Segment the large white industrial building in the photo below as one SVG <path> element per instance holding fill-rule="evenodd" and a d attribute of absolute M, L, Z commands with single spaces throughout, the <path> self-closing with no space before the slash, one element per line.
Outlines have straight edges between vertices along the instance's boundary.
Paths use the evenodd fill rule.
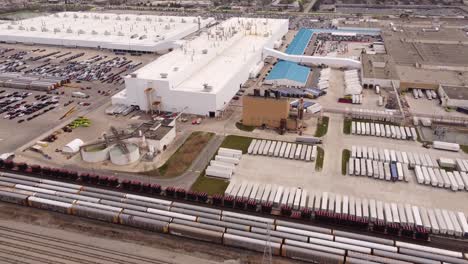
<path fill-rule="evenodd" d="M 243 83 L 250 77 L 257 75 L 263 66 L 262 53 L 264 47 L 273 48 L 288 31 L 288 20 L 283 19 L 247 18 L 231 18 L 202 32 L 197 38 L 186 42 L 180 47 L 154 61 L 125 78 L 126 89 L 112 97 L 112 104 L 138 105 L 143 110 L 183 111 L 194 114 L 214 116 L 224 109 Z"/>
<path fill-rule="evenodd" d="M 214 18 L 186 17 L 143 15 L 77 12 L 64 12 L 51 15 L 43 16 L 0 24 L 0 41 L 10 43 L 40 44 L 73 47 L 101 48 L 117 51 L 145 52 L 154 53 L 163 53 L 178 46 L 178 41 L 183 38 L 214 22 Z"/>

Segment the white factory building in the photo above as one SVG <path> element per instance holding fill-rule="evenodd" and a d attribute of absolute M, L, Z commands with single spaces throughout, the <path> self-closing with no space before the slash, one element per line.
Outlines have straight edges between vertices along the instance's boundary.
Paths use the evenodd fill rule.
<path fill-rule="evenodd" d="M 279 19 L 251 18 L 232 18 L 214 26 L 206 29 L 198 37 L 186 42 L 180 47 L 160 57 L 153 62 L 138 70 L 125 78 L 126 89 L 112 97 L 112 104 L 138 105 L 141 110 L 159 110 L 177 112 L 183 111 L 187 113 L 214 116 L 223 111 L 240 87 L 248 78 L 257 74 L 263 66 L 262 53 L 264 47 L 272 48 L 288 32 L 288 20 Z"/>
<path fill-rule="evenodd" d="M 147 52 L 152 53 L 164 53 L 178 46 L 178 41 L 183 38 L 214 22 L 213 18 L 144 15 L 120 14 L 81 12 L 63 12 L 54 14 L 0 24 L 0 42 L 12 43 L 37 44 L 73 47 L 101 48 L 117 51 Z"/>

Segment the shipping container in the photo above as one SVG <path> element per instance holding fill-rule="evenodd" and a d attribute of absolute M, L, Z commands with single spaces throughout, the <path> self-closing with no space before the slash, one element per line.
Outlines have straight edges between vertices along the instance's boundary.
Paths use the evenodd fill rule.
<path fill-rule="evenodd" d="M 282 142 L 279 154 L 278 156 L 281 157 L 285 157 L 286 153 L 285 155 L 287 148 L 287 146 L 291 143 L 283 142 Z"/>
<path fill-rule="evenodd" d="M 374 160 L 374 156 L 372 147 L 368 147 L 367 152 L 368 159 L 373 160 Z"/>
<path fill-rule="evenodd" d="M 409 166 L 410 168 L 414 168 L 416 165 L 415 160 L 413 154 L 414 153 L 409 152 L 407 153 Z"/>
<path fill-rule="evenodd" d="M 363 214 L 362 213 L 362 203 L 360 198 L 356 198 L 355 201 L 355 208 L 356 218 L 361 219 L 362 219 Z"/>
<path fill-rule="evenodd" d="M 396 161 L 402 163 L 403 163 L 403 159 L 402 154 L 400 151 L 395 151 L 396 157 Z"/>
<path fill-rule="evenodd" d="M 272 141 L 272 142 L 268 151 L 268 156 L 273 156 L 275 152 L 275 150 L 277 143 L 276 141 Z"/>
<path fill-rule="evenodd" d="M 456 214 L 458 222 L 459 222 L 462 232 L 462 236 L 465 238 L 467 238 L 468 236 L 468 226 L 467 219 L 464 213 L 462 212 L 457 212 Z"/>
<path fill-rule="evenodd" d="M 402 159 L 402 163 L 406 165 L 406 167 L 409 163 L 408 156 L 406 152 L 401 152 Z"/>
<path fill-rule="evenodd" d="M 283 143 L 284 142 L 278 141 L 277 141 L 275 149 L 273 155 L 274 157 L 278 157 L 280 155 L 280 151 L 282 147 Z"/>
<path fill-rule="evenodd" d="M 370 199 L 369 202 L 369 216 L 370 222 L 375 223 L 377 220 L 377 212 L 376 201 L 374 199 Z"/>
<path fill-rule="evenodd" d="M 370 123 L 366 122 L 365 125 L 366 136 L 367 135 L 371 135 Z"/>
<path fill-rule="evenodd" d="M 259 150 L 262 143 L 262 140 L 257 140 L 255 146 L 254 144 L 254 148 L 252 154 L 254 155 L 258 155 L 258 150 Z"/>
<path fill-rule="evenodd" d="M 390 160 L 391 162 L 395 162 L 397 161 L 396 154 L 395 150 L 390 150 Z"/>
<path fill-rule="evenodd" d="M 429 219 L 431 227 L 431 232 L 435 234 L 439 234 L 440 232 L 439 224 L 437 223 L 437 219 L 435 213 L 433 209 L 429 209 L 428 207 L 427 212 Z"/>
<path fill-rule="evenodd" d="M 279 186 L 277 189 L 277 191 L 275 195 L 274 202 L 274 207 L 276 207 L 280 206 L 282 199 L 283 195 L 283 191 L 284 187 L 283 186 Z"/>
<path fill-rule="evenodd" d="M 425 179 L 424 175 L 420 166 L 415 166 L 415 173 L 416 179 L 419 184 L 423 184 L 425 180 Z"/>
<path fill-rule="evenodd" d="M 445 224 L 446 224 L 447 232 L 448 235 L 454 235 L 455 233 L 455 229 L 450 216 L 447 210 L 442 210 L 442 214 Z"/>
<path fill-rule="evenodd" d="M 412 130 L 408 127 L 404 127 L 407 138 L 409 140 L 413 138 L 411 131 Z"/>
<path fill-rule="evenodd" d="M 320 209 L 323 211 L 327 211 L 328 209 L 328 192 L 323 192 L 321 198 L 321 202 Z"/>
<path fill-rule="evenodd" d="M 383 202 L 379 200 L 376 201 L 377 215 L 377 221 L 382 222 L 380 223 L 385 223 L 385 218 L 384 213 Z"/>
<path fill-rule="evenodd" d="M 335 197 L 335 206 L 334 210 L 335 214 L 341 215 L 342 211 L 342 199 L 341 195 L 337 194 Z"/>
<path fill-rule="evenodd" d="M 407 138 L 406 131 L 405 133 L 405 128 L 400 126 L 399 128 L 400 130 L 401 138 L 402 140 L 406 140 Z"/>
<path fill-rule="evenodd" d="M 453 234 L 457 237 L 461 237 L 463 234 L 463 233 L 462 229 L 459 223 L 457 215 L 452 211 L 448 211 L 450 218 L 452 221 L 452 225 L 453 223 L 455 233 Z"/>
<path fill-rule="evenodd" d="M 437 149 L 451 151 L 458 152 L 460 149 L 460 145 L 456 143 L 452 143 L 439 141 L 433 141 L 433 143 L 432 145 L 434 149 Z"/>
<path fill-rule="evenodd" d="M 317 146 L 314 145 L 312 148 L 311 156 L 311 160 L 314 161 L 316 160 L 317 156 Z"/>
<path fill-rule="evenodd" d="M 396 162 L 392 162 L 390 163 L 390 167 L 391 179 L 394 181 L 399 180 L 399 176 L 397 168 Z"/>
<path fill-rule="evenodd" d="M 356 131 L 357 135 L 361 135 L 362 134 L 361 131 L 361 122 L 357 122 L 356 125 Z"/>
<path fill-rule="evenodd" d="M 379 178 L 379 179 L 384 180 L 385 178 L 385 176 L 384 163 L 380 161 L 378 162 Z"/>
<path fill-rule="evenodd" d="M 451 172 L 447 172 L 447 175 L 449 179 L 452 191 L 458 191 L 458 188 L 459 190 L 458 184 L 453 173 Z"/>
<path fill-rule="evenodd" d="M 465 185 L 460 173 L 457 171 L 453 171 L 453 174 L 455 179 L 458 186 L 458 190 L 463 190 L 465 189 Z"/>
<path fill-rule="evenodd" d="M 378 149 L 379 151 L 379 161 L 383 161 L 381 162 L 385 161 L 385 154 L 384 149 L 380 148 Z"/>
<path fill-rule="evenodd" d="M 293 208 L 294 206 L 295 196 L 297 192 L 297 188 L 292 188 L 291 186 L 289 196 L 287 201 L 287 205 L 289 208 Z"/>
<path fill-rule="evenodd" d="M 361 165 L 360 159 L 354 159 L 355 163 L 354 167 L 355 171 L 354 170 L 354 175 L 359 176 L 361 175 L 361 171 L 360 167 L 361 169 L 360 163 Z"/>
<path fill-rule="evenodd" d="M 459 159 L 461 158 L 456 158 L 455 162 L 451 159 L 440 158 L 439 161 L 440 162 L 442 167 L 456 168 L 460 171 L 463 172 L 467 172 L 467 169 L 464 164 L 463 160 Z"/>
<path fill-rule="evenodd" d="M 346 195 L 344 195 L 342 201 L 342 213 L 345 217 L 346 218 L 349 214 L 349 197 Z"/>
<path fill-rule="evenodd" d="M 396 139 L 402 139 L 401 130 L 400 132 L 400 127 L 396 126 L 394 126 L 396 135 Z"/>
<path fill-rule="evenodd" d="M 404 205 L 405 209 L 405 212 L 408 223 L 409 226 L 413 228 L 415 224 L 415 222 L 411 205 L 410 204 L 406 204 Z"/>
<path fill-rule="evenodd" d="M 391 161 L 390 152 L 388 149 L 384 149 L 384 161 L 387 162 L 387 163 Z"/>
<path fill-rule="evenodd" d="M 368 159 L 368 153 L 367 148 L 366 146 L 362 146 L 362 158 L 364 159 Z"/>
<path fill-rule="evenodd" d="M 294 159 L 299 160 L 301 156 L 302 149 L 302 145 L 300 144 L 298 144 L 294 155 Z"/>
<path fill-rule="evenodd" d="M 396 138 L 396 134 L 397 136 L 395 126 L 391 125 L 393 126 L 390 126 L 391 134 L 391 138 Z"/>
<path fill-rule="evenodd" d="M 384 163 L 384 170 L 385 176 L 385 180 L 390 181 L 391 179 L 391 174 L 390 163 Z"/>
<path fill-rule="evenodd" d="M 447 188 L 451 188 L 451 182 L 446 171 L 442 169 L 440 171 L 444 184 L 444 187 Z"/>
<path fill-rule="evenodd" d="M 393 216 L 390 204 L 388 203 L 384 203 L 384 214 L 385 222 L 388 226 L 389 225 L 394 223 Z"/>
<path fill-rule="evenodd" d="M 369 177 L 373 177 L 374 175 L 372 160 L 368 159 L 366 160 L 366 164 L 367 176 Z"/>
<path fill-rule="evenodd" d="M 266 140 L 266 143 L 263 149 L 261 154 L 264 155 L 268 155 L 269 149 L 272 143 L 269 139 L 267 142 Z"/>
<path fill-rule="evenodd" d="M 398 180 L 402 181 L 404 178 L 404 174 L 403 167 L 402 163 L 397 162 L 396 165 L 397 170 Z"/>
<path fill-rule="evenodd" d="M 375 136 L 376 134 L 375 128 L 375 124 L 374 123 L 370 123 L 370 134 L 371 136 Z"/>
<path fill-rule="evenodd" d="M 468 174 L 465 172 L 460 172 L 461 177 L 463 181 L 465 187 L 465 191 L 466 189 L 468 192 Z"/>
<path fill-rule="evenodd" d="M 350 158 L 348 161 L 348 174 L 350 175 L 354 175 L 354 158 Z"/>
<path fill-rule="evenodd" d="M 308 145 L 310 146 L 307 146 L 306 153 L 306 161 L 312 161 L 311 158 L 312 150 L 312 146 Z"/>
<path fill-rule="evenodd" d="M 375 179 L 378 179 L 380 177 L 378 165 L 378 161 L 374 160 L 372 162 L 373 175 Z"/>
<path fill-rule="evenodd" d="M 289 158 L 289 154 L 290 155 L 293 144 L 292 143 L 288 143 L 285 151 L 284 156 L 281 157 L 288 158 Z"/>
<path fill-rule="evenodd" d="M 428 167 L 432 167 L 433 168 L 434 166 L 432 162 L 432 161 L 431 157 L 427 154 L 424 154 L 424 157 L 426 161 Z"/>
<path fill-rule="evenodd" d="M 375 124 L 375 134 L 378 138 L 379 136 L 380 138 L 381 134 L 380 124 Z"/>
<path fill-rule="evenodd" d="M 352 196 L 350 196 L 349 199 L 349 214 L 351 219 L 355 219 L 356 215 L 355 198 Z"/>
<path fill-rule="evenodd" d="M 431 183 L 431 179 L 429 173 L 427 169 L 427 167 L 422 166 L 421 169 L 423 174 L 424 180 L 424 184 L 429 185 Z"/>
<path fill-rule="evenodd" d="M 250 144 L 247 152 L 249 153 L 247 154 L 253 154 L 253 151 L 255 146 L 257 142 L 257 140 L 255 139 L 253 139 Z"/>
<path fill-rule="evenodd" d="M 439 232 L 442 234 L 447 234 L 447 225 L 445 221 L 444 217 L 441 210 L 440 209 L 436 209 L 434 210 L 435 214 L 435 218 L 436 217 L 439 228 Z"/>
<path fill-rule="evenodd" d="M 404 180 L 407 182 L 409 182 L 410 177 L 411 177 L 409 169 L 407 165 L 405 164 L 402 165 L 403 170 Z"/>
<path fill-rule="evenodd" d="M 267 184 L 264 189 L 263 194 L 261 198 L 261 203 L 265 203 L 269 201 L 270 194 L 272 189 L 272 185 L 271 184 Z"/>
<path fill-rule="evenodd" d="M 435 172 L 433 168 L 427 168 L 428 172 L 430 177 L 431 185 L 436 187 L 437 185 L 438 187 L 438 180 L 436 176 Z"/>
<path fill-rule="evenodd" d="M 386 131 L 385 126 L 384 124 L 380 124 L 380 136 L 382 137 L 386 137 Z"/>
<path fill-rule="evenodd" d="M 414 220 L 416 227 L 423 227 L 421 216 L 419 210 L 420 209 L 416 206 L 413 206 L 411 207 L 414 219 Z"/>
<path fill-rule="evenodd" d="M 290 159 L 294 159 L 295 154 L 296 152 L 297 144 L 292 144 L 291 151 L 288 158 Z"/>
<path fill-rule="evenodd" d="M 438 183 L 438 187 L 439 187 L 443 188 L 444 186 L 444 181 L 440 172 L 440 169 L 434 169 L 434 172 L 436 176 Z"/>
<path fill-rule="evenodd" d="M 356 151 L 356 157 L 358 158 L 362 158 L 362 147 L 359 145 L 358 144 Z"/>
<path fill-rule="evenodd" d="M 422 166 L 422 162 L 420 158 L 420 155 L 417 153 L 413 153 L 414 161 L 415 159 L 415 164 L 418 166 Z"/>
<path fill-rule="evenodd" d="M 366 165 L 366 160 L 364 159 L 360 159 L 360 164 L 361 162 L 360 166 L 361 174 L 359 175 L 364 176 L 368 175 L 367 174 Z"/>
<path fill-rule="evenodd" d="M 385 137 L 389 138 L 393 137 L 392 136 L 390 125 L 385 125 L 385 130 L 386 134 L 385 132 Z"/>
<path fill-rule="evenodd" d="M 397 204 L 398 214 L 400 222 L 401 225 L 403 226 L 407 226 L 408 224 L 407 218 L 406 215 L 404 208 L 405 207 L 401 204 Z"/>
<path fill-rule="evenodd" d="M 423 226 L 427 231 L 430 231 L 432 226 L 431 225 L 430 221 L 426 208 L 422 207 L 418 209 L 420 210 L 419 211 Z"/>
<path fill-rule="evenodd" d="M 307 205 L 308 201 L 308 195 L 306 190 L 302 189 L 301 188 L 300 205 L 298 209 L 302 210 L 306 208 L 307 208 L 308 204 Z"/>
<path fill-rule="evenodd" d="M 274 204 L 276 197 L 277 194 L 279 189 L 279 185 L 278 187 L 275 183 L 274 185 L 272 185 L 270 193 L 268 199 L 268 203 L 270 203 L 271 205 L 275 205 Z"/>

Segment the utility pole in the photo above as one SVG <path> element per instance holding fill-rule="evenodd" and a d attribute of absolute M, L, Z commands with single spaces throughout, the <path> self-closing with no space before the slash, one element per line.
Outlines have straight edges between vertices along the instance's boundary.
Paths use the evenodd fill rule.
<path fill-rule="evenodd" d="M 271 242 L 271 232 L 270 234 L 271 226 L 269 222 L 267 225 L 266 240 L 265 245 L 264 252 L 262 260 L 262 264 L 270 264 L 272 263 L 272 259 Z"/>

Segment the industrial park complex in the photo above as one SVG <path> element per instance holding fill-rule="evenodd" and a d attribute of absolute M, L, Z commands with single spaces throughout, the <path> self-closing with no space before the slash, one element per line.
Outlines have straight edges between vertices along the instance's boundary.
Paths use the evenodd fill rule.
<path fill-rule="evenodd" d="M 195 1 L 186 7 L 190 12 L 152 12 L 149 4 L 140 4 L 137 11 L 96 9 L 83 12 L 53 12 L 22 19 L 0 20 L 0 212 L 18 210 L 21 220 L 53 217 L 55 221 L 41 221 L 41 225 L 94 235 L 111 242 L 125 236 L 125 243 L 138 242 L 156 248 L 160 239 L 169 241 L 153 259 L 124 253 L 103 257 L 104 263 L 155 263 L 166 256 L 167 248 L 187 248 L 187 252 L 204 252 L 194 257 L 201 263 L 211 263 L 211 250 L 219 252 L 215 261 L 238 258 L 247 263 L 273 263 L 272 257 L 284 264 L 290 260 L 317 263 L 468 263 L 468 17 L 415 15 L 407 10 L 400 14 L 354 15 L 346 13 L 358 7 L 373 13 L 377 7 L 366 9 L 359 4 L 331 4 L 327 1 L 310 2 L 302 15 L 297 15 L 298 2 L 285 4 L 280 0 L 269 6 L 282 9 L 242 16 L 234 6 L 229 12 L 206 13 L 190 8 L 199 2 Z M 84 256 L 79 252 L 70 251 L 72 264 Z M 323 7 L 324 12 L 310 17 L 311 8 Z M 80 225 L 69 225 L 70 219 L 79 219 Z M 39 244 L 45 237 L 30 235 Z M 154 238 L 155 233 L 171 235 Z M 184 238 L 172 242 L 173 235 Z M 45 253 L 57 249 L 37 249 Z M 193 262 L 185 257 L 179 263 Z M 100 254 L 111 254 L 103 249 Z"/>

